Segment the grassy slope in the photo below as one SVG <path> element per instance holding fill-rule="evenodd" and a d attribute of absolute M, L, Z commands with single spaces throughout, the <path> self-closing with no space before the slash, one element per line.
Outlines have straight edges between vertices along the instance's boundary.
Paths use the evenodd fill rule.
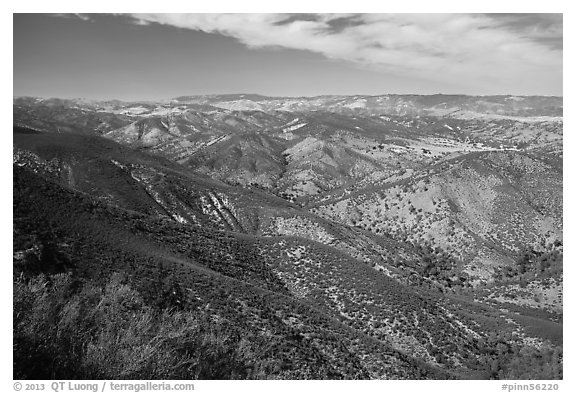
<path fill-rule="evenodd" d="M 155 284 L 166 276 L 174 276 L 187 293 L 184 303 L 189 307 L 209 306 L 219 316 L 249 331 L 260 330 L 277 336 L 290 348 L 302 340 L 323 354 L 314 367 L 308 363 L 311 355 L 297 345 L 296 355 L 289 349 L 280 358 L 289 365 L 284 376 L 302 377 L 288 358 L 294 355 L 308 366 L 306 373 L 315 377 L 362 376 L 385 378 L 444 377 L 448 375 L 417 363 L 409 356 L 388 347 L 384 330 L 372 325 L 371 316 L 399 318 L 410 335 L 422 335 L 406 317 L 410 310 L 431 307 L 431 315 L 439 314 L 434 302 L 417 294 L 404 301 L 405 288 L 330 247 L 300 238 L 258 238 L 219 231 L 215 227 L 180 225 L 164 217 L 151 217 L 139 203 L 152 203 L 137 183 L 131 183 L 125 173 L 120 172 L 119 179 L 109 176 L 112 159 L 130 159 L 150 166 L 150 161 L 180 178 L 195 182 L 196 187 L 231 189 L 214 181 L 191 176 L 167 161 L 134 153 L 111 142 L 74 136 L 19 134 L 14 136 L 16 144 L 39 153 L 48 159 L 75 162 L 79 166 L 74 173 L 101 182 L 96 188 L 125 193 L 127 205 L 143 196 L 138 204 L 114 207 L 103 201 L 97 201 L 85 194 L 73 192 L 69 188 L 87 190 L 60 173 L 52 179 L 67 186 L 62 188 L 20 167 L 15 166 L 15 251 L 23 250 L 35 243 L 43 244 L 46 250 L 39 260 L 25 260 L 19 270 L 49 273 L 69 271 L 103 286 L 115 271 L 126 272 L 132 284 L 149 302 L 157 296 Z M 311 275 L 300 277 L 310 287 L 333 281 L 346 289 L 336 294 L 339 300 L 335 303 L 325 288 L 313 288 L 313 297 L 297 297 L 301 292 L 285 280 L 287 274 L 299 275 L 310 269 L 325 280 L 310 281 Z M 293 266 L 294 258 L 287 255 L 304 246 L 311 257 L 311 264 L 302 257 L 306 270 Z M 340 322 L 339 301 L 346 305 L 345 313 L 354 315 L 356 320 Z M 474 345 L 466 337 L 456 340 L 456 350 Z M 424 331 L 436 334 L 431 327 L 434 323 L 424 312 Z M 281 200 L 254 192 L 264 200 L 291 206 Z M 370 296 L 382 297 L 376 306 L 368 306 Z M 450 334 L 438 337 L 441 348 L 450 338 Z M 291 247 L 277 246 L 284 241 Z M 363 354 L 370 355 L 363 361 L 359 361 Z M 277 309 L 284 310 L 271 319 Z M 294 337 L 290 336 L 294 329 L 298 332 Z M 360 297 L 355 291 L 362 287 Z M 374 353 L 373 345 L 381 349 Z M 439 317 L 440 326 L 446 321 Z"/>
<path fill-rule="evenodd" d="M 167 275 L 176 278 L 185 295 L 183 299 L 186 310 L 201 307 L 243 329 L 280 337 L 280 348 L 276 355 L 284 364 L 283 376 L 320 378 L 355 377 L 413 378 L 419 375 L 442 375 L 389 348 L 385 345 L 343 325 L 328 314 L 317 310 L 308 303 L 292 298 L 266 266 L 251 258 L 250 251 L 232 236 L 221 233 L 194 231 L 167 220 L 151 220 L 146 216 L 96 203 L 88 197 L 63 189 L 59 186 L 45 181 L 24 169 L 14 168 L 15 251 L 24 248 L 31 238 L 39 239 L 42 245 L 53 244 L 53 251 L 37 260 L 22 262 L 15 270 L 50 273 L 66 270 L 100 285 L 105 284 L 114 272 L 124 272 L 130 279 L 131 285 L 143 294 L 148 303 L 156 298 L 157 282 Z M 362 363 L 357 356 L 362 353 L 369 353 L 373 358 L 368 362 Z M 227 241 L 231 243 L 227 258 L 223 257 L 221 250 Z M 311 336 L 309 344 L 302 344 Z M 217 240 L 211 236 L 223 236 Z"/>

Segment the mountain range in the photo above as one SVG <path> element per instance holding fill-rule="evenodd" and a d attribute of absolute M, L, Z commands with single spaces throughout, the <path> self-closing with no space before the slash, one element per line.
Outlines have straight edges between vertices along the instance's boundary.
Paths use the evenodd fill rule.
<path fill-rule="evenodd" d="M 563 139 L 562 97 L 419 95 L 268 97 L 252 94 L 185 96 L 153 103 L 19 97 L 13 101 L 14 301 L 14 378 L 115 379 L 271 378 L 284 379 L 482 379 L 562 379 Z"/>

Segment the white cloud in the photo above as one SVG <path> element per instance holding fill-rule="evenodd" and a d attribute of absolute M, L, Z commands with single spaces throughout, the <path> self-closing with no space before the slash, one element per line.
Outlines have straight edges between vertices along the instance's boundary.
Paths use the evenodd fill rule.
<path fill-rule="evenodd" d="M 176 27 L 226 35 L 235 38 L 251 48 L 280 47 L 311 51 L 331 59 L 349 62 L 378 71 L 405 76 L 478 88 L 481 94 L 524 91 L 538 91 L 547 94 L 561 94 L 562 78 L 562 53 L 557 46 L 545 44 L 551 33 L 557 35 L 562 25 L 555 24 L 537 25 L 534 17 L 522 19 L 495 17 L 482 14 L 328 14 L 302 17 L 286 14 L 132 14 L 133 18 L 140 23 L 154 22 Z"/>
<path fill-rule="evenodd" d="M 75 13 L 74 15 L 80 19 L 84 21 L 92 21 L 90 17 L 89 16 L 85 14 Z"/>
<path fill-rule="evenodd" d="M 89 15 L 90 14 L 74 13 L 49 13 L 51 14 L 46 14 L 53 17 L 64 18 L 73 19 L 77 18 L 83 21 L 87 22 L 91 22 L 93 21 Z"/>

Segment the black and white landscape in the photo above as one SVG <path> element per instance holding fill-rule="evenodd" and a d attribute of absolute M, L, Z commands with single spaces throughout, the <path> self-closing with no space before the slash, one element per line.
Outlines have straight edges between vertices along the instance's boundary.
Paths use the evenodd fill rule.
<path fill-rule="evenodd" d="M 198 42 L 220 33 L 254 56 L 271 44 L 253 45 L 232 20 L 192 23 L 184 17 L 169 19 L 165 16 L 15 15 L 15 97 L 13 101 L 13 332 L 14 379 L 562 379 L 563 268 L 563 104 L 560 73 L 543 78 L 550 90 L 559 76 L 560 94 L 538 93 L 541 80 L 526 81 L 528 94 L 521 94 L 522 84 L 507 92 L 473 94 L 474 85 L 451 83 L 450 94 L 391 94 L 385 85 L 378 85 L 379 94 L 250 94 L 195 94 L 194 82 L 179 81 L 191 94 L 167 98 L 130 98 L 130 84 L 110 86 L 110 98 L 65 98 L 70 95 L 91 97 L 89 74 L 86 83 L 44 84 L 36 91 L 22 81 L 44 66 L 32 62 L 29 39 L 18 34 L 32 19 L 39 28 L 32 38 L 56 37 L 56 26 L 95 30 L 99 23 L 125 24 L 129 34 L 199 34 Z M 533 16 L 471 16 L 476 23 L 494 21 L 492 39 L 505 27 L 510 38 L 524 26 L 531 44 L 562 57 L 562 45 L 550 37 L 563 19 Z M 334 34 L 371 24 L 376 17 L 280 15 L 276 25 L 332 20 Z M 78 43 L 105 52 L 110 43 L 91 31 L 92 39 Z M 47 57 L 47 74 L 52 64 L 76 58 L 59 46 L 60 61 Z M 497 64 L 498 56 L 470 70 L 482 80 L 483 70 Z M 419 71 L 418 75 L 440 90 L 446 81 Z M 556 73 L 554 58 L 534 62 L 549 72 Z M 394 65 L 367 71 L 359 66 L 354 72 L 394 73 Z M 423 23 L 421 18 L 407 22 L 434 31 L 434 23 Z M 120 52 L 110 50 L 110 58 L 129 62 Z M 307 93 L 315 81 L 308 79 L 301 89 Z M 150 51 L 153 44 L 125 49 Z M 267 93 L 263 83 L 256 83 L 254 91 Z M 311 50 L 278 43 L 292 51 Z M 467 94 L 452 94 L 454 85 Z M 333 62 L 336 54 L 321 52 Z M 401 78 L 410 78 L 410 66 Z M 455 69 L 456 80 L 465 71 Z M 148 97 L 157 96 L 152 86 Z"/>

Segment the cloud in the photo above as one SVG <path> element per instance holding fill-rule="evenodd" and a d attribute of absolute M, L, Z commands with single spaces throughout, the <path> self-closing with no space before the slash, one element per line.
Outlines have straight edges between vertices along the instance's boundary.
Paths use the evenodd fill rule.
<path fill-rule="evenodd" d="M 508 29 L 524 37 L 549 46 L 553 49 L 561 50 L 563 43 L 563 14 L 487 14 L 496 20 L 500 27 Z"/>
<path fill-rule="evenodd" d="M 79 19 L 83 21 L 86 21 L 93 22 L 92 18 L 88 14 L 76 13 L 54 13 L 50 14 L 47 14 L 50 16 L 62 18 L 75 19 Z"/>
<path fill-rule="evenodd" d="M 74 15 L 80 19 L 84 21 L 92 21 L 92 19 L 86 14 L 75 13 Z"/>
<path fill-rule="evenodd" d="M 551 86 L 561 93 L 562 79 L 562 15 L 556 14 L 132 14 L 133 21 L 141 24 L 155 23 L 233 37 L 250 48 L 280 47 L 314 52 L 333 60 L 349 62 L 381 72 L 447 83 L 457 83 L 462 86 L 482 86 L 484 91 L 514 91 L 525 87 L 527 91 L 540 90 L 549 91 Z"/>

